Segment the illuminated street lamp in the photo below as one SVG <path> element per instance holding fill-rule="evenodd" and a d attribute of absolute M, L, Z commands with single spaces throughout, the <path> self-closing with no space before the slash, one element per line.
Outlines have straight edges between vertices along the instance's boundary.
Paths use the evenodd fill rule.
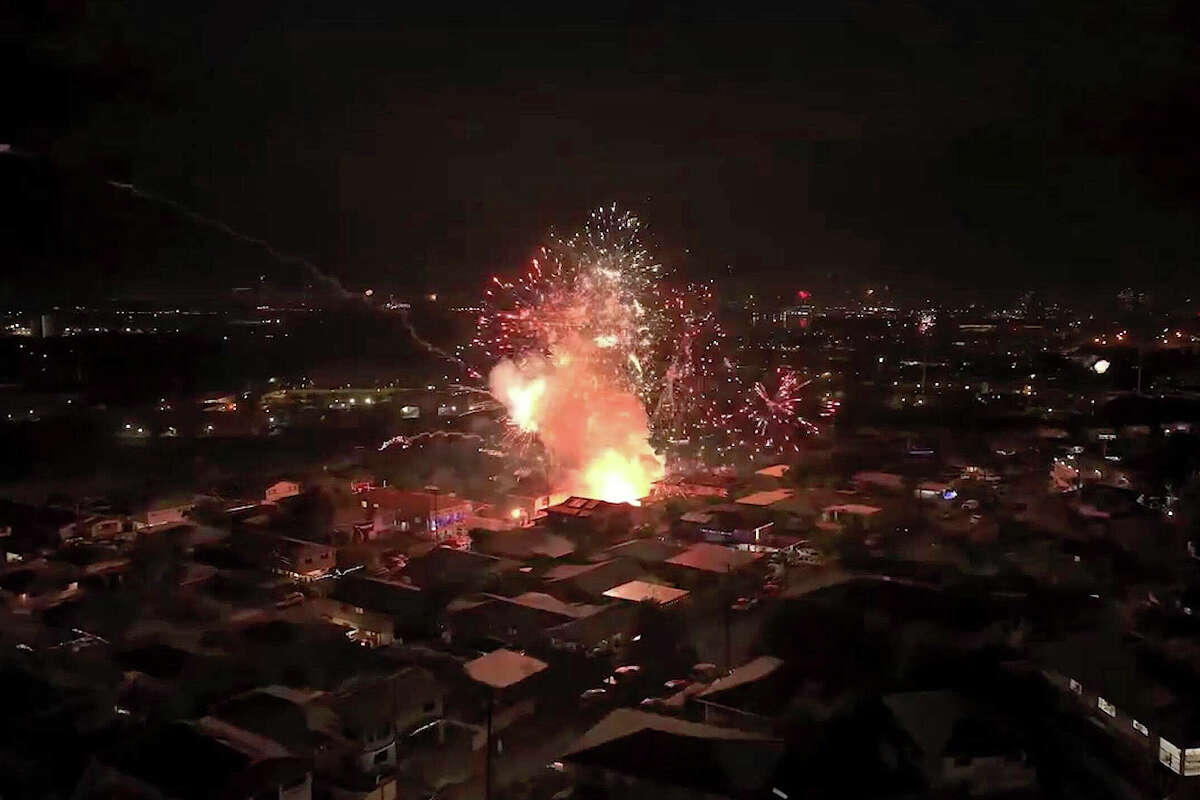
<path fill-rule="evenodd" d="M 1105 359 L 1099 359 L 1092 365 L 1092 369 L 1098 374 L 1102 375 L 1106 373 L 1110 366 L 1110 362 Z"/>

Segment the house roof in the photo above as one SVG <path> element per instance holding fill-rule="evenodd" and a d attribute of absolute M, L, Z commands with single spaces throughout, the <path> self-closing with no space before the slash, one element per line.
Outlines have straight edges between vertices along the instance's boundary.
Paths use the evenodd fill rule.
<path fill-rule="evenodd" d="M 839 513 L 850 514 L 860 516 L 871 516 L 882 511 L 880 508 L 863 504 L 852 504 L 840 504 L 827 506 L 824 510 L 827 513 Z"/>
<path fill-rule="evenodd" d="M 739 504 L 764 507 L 791 498 L 795 494 L 794 490 L 788 489 L 772 489 L 774 490 L 761 491 L 750 494 L 743 497 L 737 498 L 735 502 Z"/>
<path fill-rule="evenodd" d="M 581 618 L 590 616 L 602 610 L 602 606 L 580 603 L 567 603 L 548 594 L 537 592 L 526 592 L 511 598 L 506 598 L 511 602 L 524 606 L 563 615 L 574 618 Z"/>
<path fill-rule="evenodd" d="M 643 577 L 644 569 L 639 563 L 631 559 L 611 559 L 594 564 L 578 565 L 563 565 L 553 568 L 542 576 L 551 585 L 568 582 L 579 591 L 590 596 L 601 596 L 609 589 L 634 579 Z"/>
<path fill-rule="evenodd" d="M 760 680 L 772 674 L 784 664 L 783 660 L 770 656 L 760 656 L 734 669 L 728 674 L 719 678 L 696 696 L 703 699 L 714 699 L 722 693 L 737 687 Z"/>
<path fill-rule="evenodd" d="M 209 719 L 250 733 L 285 751 L 303 755 L 311 754 L 326 738 L 309 729 L 306 715 L 302 707 L 306 704 L 306 699 L 283 692 L 253 690 L 229 699 L 219 705 Z"/>
<path fill-rule="evenodd" d="M 413 611 L 414 606 L 420 606 L 425 600 L 425 595 L 419 587 L 401 582 L 362 576 L 348 576 L 338 581 L 334 591 L 334 598 L 370 610 L 391 614 L 405 615 Z"/>
<path fill-rule="evenodd" d="M 727 488 L 737 482 L 736 478 L 730 475 L 707 473 L 696 473 L 689 475 L 670 475 L 653 482 L 657 486 L 679 486 L 683 485 L 702 486 L 718 488 Z"/>
<path fill-rule="evenodd" d="M 876 471 L 862 471 L 852 475 L 852 481 L 856 483 L 862 483 L 871 485 L 890 490 L 899 491 L 904 488 L 902 476 L 896 474 Z"/>
<path fill-rule="evenodd" d="M 364 491 L 358 497 L 359 501 L 368 503 L 368 508 L 377 505 L 382 508 L 405 509 L 412 514 L 431 513 L 435 507 L 440 510 L 469 503 L 452 493 L 440 493 L 402 490 L 394 487 L 384 487 Z"/>
<path fill-rule="evenodd" d="M 487 575 L 518 567 L 517 562 L 480 553 L 463 551 L 443 546 L 432 548 L 427 554 L 409 560 L 402 574 L 416 586 L 427 588 L 467 583 Z"/>
<path fill-rule="evenodd" d="M 935 690 L 906 692 L 888 695 L 882 698 L 898 724 L 927 758 L 935 758 L 942 755 L 953 733 L 956 723 L 962 718 L 967 706 L 965 699 L 958 691 Z"/>
<path fill-rule="evenodd" d="M 625 557 L 644 563 L 661 563 L 682 552 L 683 548 L 669 544 L 657 539 L 634 539 L 608 547 L 608 552 L 614 556 Z"/>
<path fill-rule="evenodd" d="M 539 556 L 550 558 L 561 558 L 575 552 L 575 545 L 568 539 L 540 528 L 524 528 L 509 531 L 497 532 L 480 544 L 489 552 L 521 559 Z"/>
<path fill-rule="evenodd" d="M 714 544 L 700 543 L 692 546 L 683 552 L 666 560 L 666 563 L 717 573 L 725 573 L 742 569 L 760 558 L 762 554 L 736 550 Z"/>
<path fill-rule="evenodd" d="M 497 689 L 502 689 L 516 684 L 546 669 L 548 665 L 540 660 L 506 649 L 499 649 L 466 663 L 463 668 L 472 679 Z"/>
<path fill-rule="evenodd" d="M 735 740 L 774 740 L 760 733 L 690 721 L 633 709 L 622 708 L 611 712 L 570 746 L 565 755 L 569 756 L 643 730 L 650 729 L 673 735 L 704 739 Z"/>
<path fill-rule="evenodd" d="M 560 504 L 547 507 L 545 510 L 547 514 L 577 518 L 588 518 L 609 512 L 621 510 L 628 510 L 630 505 L 622 503 L 612 503 L 601 500 L 576 496 L 572 496 Z"/>
<path fill-rule="evenodd" d="M 757 470 L 754 474 L 772 478 L 782 478 L 790 469 L 789 465 L 783 464 L 776 464 Z"/>
<path fill-rule="evenodd" d="M 1197 706 L 1190 687 L 1182 685 L 1169 674 L 1154 668 L 1152 662 L 1142 658 L 1135 642 L 1125 640 L 1117 631 L 1099 630 L 1077 634 L 1058 641 L 1034 646 L 1033 653 L 1036 661 L 1070 679 L 1078 681 L 1086 691 L 1096 693 L 1116 705 L 1119 711 L 1126 713 L 1154 727 L 1163 723 L 1179 737 L 1187 740 L 1185 746 L 1200 744 L 1200 716 L 1186 709 Z"/>
<path fill-rule="evenodd" d="M 667 605 L 687 596 L 690 592 L 673 587 L 641 580 L 634 580 L 609 589 L 602 594 L 607 597 L 634 602 L 650 602 L 660 605 Z"/>
<path fill-rule="evenodd" d="M 757 733 L 693 722 L 631 709 L 619 709 L 612 712 L 576 741 L 564 756 L 565 760 L 663 784 L 700 790 L 706 793 L 738 797 L 755 795 L 765 789 L 782 752 L 782 742 Z"/>

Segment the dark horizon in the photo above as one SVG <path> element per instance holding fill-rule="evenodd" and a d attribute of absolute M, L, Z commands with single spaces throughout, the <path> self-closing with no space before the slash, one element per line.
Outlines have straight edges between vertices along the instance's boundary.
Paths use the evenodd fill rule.
<path fill-rule="evenodd" d="M 535 11 L 414 17 L 382 3 L 291 9 L 72 6 L 15 24 L 32 32 L 9 57 L 8 73 L 21 75 L 2 136 L 13 150 L 0 161 L 8 186 L 3 228 L 11 298 L 105 297 L 152 287 L 167 293 L 246 283 L 281 267 L 255 249 L 105 183 L 130 183 L 313 262 L 348 285 L 472 290 L 493 273 L 520 270 L 549 228 L 572 228 L 596 205 L 617 202 L 642 216 L 670 264 L 697 278 L 735 275 L 747 284 L 799 284 L 829 276 L 901 286 L 1110 290 L 1130 284 L 1155 290 L 1190 280 L 1198 252 L 1195 204 L 1195 10 L 1186 3 L 1009 3 L 1002 15 L 924 0 L 902 3 L 833 3 L 798 16 L 608 6 L 603 20 L 563 19 Z"/>

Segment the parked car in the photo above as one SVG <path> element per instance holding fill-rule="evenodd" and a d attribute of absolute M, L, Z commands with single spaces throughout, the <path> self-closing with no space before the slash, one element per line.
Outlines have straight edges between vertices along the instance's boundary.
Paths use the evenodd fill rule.
<path fill-rule="evenodd" d="M 582 705 L 589 706 L 598 704 L 608 699 L 609 693 L 607 689 L 603 688 L 591 688 L 581 693 L 579 700 Z"/>
<path fill-rule="evenodd" d="M 731 606 L 731 610 L 738 612 L 747 612 L 757 607 L 759 603 L 758 597 L 739 597 Z"/>
<path fill-rule="evenodd" d="M 682 678 L 670 679 L 664 683 L 664 688 L 672 692 L 682 691 L 693 684 L 692 680 Z"/>
<path fill-rule="evenodd" d="M 641 667 L 637 665 L 626 665 L 615 668 L 612 677 L 616 682 L 628 682 L 636 678 L 641 673 Z"/>
<path fill-rule="evenodd" d="M 709 682 L 716 679 L 721 673 L 720 669 L 717 665 L 706 662 L 702 662 L 693 666 L 691 672 L 694 681 L 699 682 Z"/>
<path fill-rule="evenodd" d="M 603 639 L 587 651 L 588 658 L 593 658 L 611 655 L 616 651 L 615 645 L 607 639 Z"/>

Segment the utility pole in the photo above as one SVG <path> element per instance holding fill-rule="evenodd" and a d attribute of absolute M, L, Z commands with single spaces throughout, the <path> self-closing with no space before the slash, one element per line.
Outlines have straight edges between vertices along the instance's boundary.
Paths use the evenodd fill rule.
<path fill-rule="evenodd" d="M 731 639 L 731 606 L 729 598 L 730 593 L 729 588 L 732 569 L 732 565 L 727 565 L 725 579 L 725 590 L 723 593 L 724 637 L 724 658 L 725 668 L 728 672 L 732 670 Z"/>
<path fill-rule="evenodd" d="M 486 725 L 485 783 L 485 789 L 484 800 L 491 800 L 492 794 L 492 777 L 493 743 L 492 733 L 493 725 L 493 713 L 495 689 L 489 687 L 488 694 Z"/>

